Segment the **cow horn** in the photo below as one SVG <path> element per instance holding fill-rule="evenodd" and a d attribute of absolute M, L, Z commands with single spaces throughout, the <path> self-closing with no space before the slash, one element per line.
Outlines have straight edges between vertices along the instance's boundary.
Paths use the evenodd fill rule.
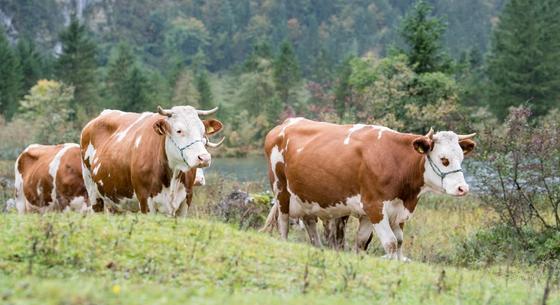
<path fill-rule="evenodd" d="M 218 147 L 224 142 L 225 138 L 224 136 L 219 142 L 215 143 L 209 142 L 211 141 L 207 141 L 207 146 L 212 147 L 210 148 L 214 148 Z"/>
<path fill-rule="evenodd" d="M 165 116 L 170 117 L 172 116 L 172 112 L 167 110 L 165 110 L 160 106 L 158 104 L 157 110 L 159 114 Z"/>
<path fill-rule="evenodd" d="M 200 115 L 210 115 L 214 113 L 218 110 L 218 107 L 216 107 L 210 110 L 196 110 L 199 116 Z"/>
<path fill-rule="evenodd" d="M 430 139 L 432 139 L 434 132 L 433 127 L 431 127 L 427 134 L 425 136 Z"/>
<path fill-rule="evenodd" d="M 475 133 L 470 133 L 472 134 L 464 135 L 458 135 L 458 137 L 459 141 L 468 139 L 472 138 L 477 134 Z"/>

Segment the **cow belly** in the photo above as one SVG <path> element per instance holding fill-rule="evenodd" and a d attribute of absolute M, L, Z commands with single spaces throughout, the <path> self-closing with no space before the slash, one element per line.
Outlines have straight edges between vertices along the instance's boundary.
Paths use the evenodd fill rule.
<path fill-rule="evenodd" d="M 297 218 L 309 215 L 318 217 L 322 219 L 331 219 L 351 215 L 357 217 L 365 215 L 360 195 L 353 196 L 346 199 L 345 202 L 340 202 L 331 204 L 327 207 L 322 207 L 316 202 L 306 202 L 290 191 L 289 214 L 292 217 Z"/>

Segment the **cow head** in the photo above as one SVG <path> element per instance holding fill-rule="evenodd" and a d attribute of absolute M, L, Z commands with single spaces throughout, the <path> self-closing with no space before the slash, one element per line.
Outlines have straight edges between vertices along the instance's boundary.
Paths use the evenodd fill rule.
<path fill-rule="evenodd" d="M 432 128 L 427 135 L 416 138 L 413 142 L 414 149 L 419 153 L 425 155 L 424 176 L 424 182 L 426 186 L 435 191 L 457 196 L 462 196 L 468 193 L 469 187 L 464 178 L 461 165 L 465 155 L 469 154 L 477 144 L 470 139 L 477 134 L 463 135 L 458 135 L 453 132 L 445 131 L 434 133 Z"/>
<path fill-rule="evenodd" d="M 201 120 L 198 115 L 209 115 L 215 113 L 218 108 L 206 111 L 198 110 L 190 106 L 176 106 L 170 109 L 163 109 L 158 106 L 158 113 L 163 116 L 154 123 L 153 127 L 156 133 L 166 137 L 165 144 L 165 150 L 170 168 L 186 171 L 192 168 L 201 168 L 209 166 L 211 162 L 211 156 L 205 147 L 218 147 L 224 140 L 217 144 L 209 142 L 207 136 L 214 134 L 220 131 L 223 126 L 221 122 L 215 119 Z"/>

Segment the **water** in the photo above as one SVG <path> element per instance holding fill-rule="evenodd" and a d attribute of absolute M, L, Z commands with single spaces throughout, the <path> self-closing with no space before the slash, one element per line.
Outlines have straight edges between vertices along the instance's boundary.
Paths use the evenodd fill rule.
<path fill-rule="evenodd" d="M 254 156 L 255 157 L 237 158 L 213 158 L 211 167 L 205 170 L 205 173 L 217 173 L 226 177 L 240 181 L 265 181 L 267 178 L 267 173 L 268 169 L 266 161 L 264 157 Z"/>

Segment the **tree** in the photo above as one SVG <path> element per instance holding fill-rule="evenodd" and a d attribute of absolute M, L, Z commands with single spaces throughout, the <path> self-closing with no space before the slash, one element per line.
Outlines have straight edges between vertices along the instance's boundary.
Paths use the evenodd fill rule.
<path fill-rule="evenodd" d="M 109 68 L 107 80 L 107 85 L 110 96 L 112 106 L 125 111 L 144 111 L 149 104 L 149 98 L 150 86 L 144 72 L 140 66 L 136 63 L 136 59 L 130 47 L 126 44 L 120 44 L 117 48 L 116 54 L 109 64 Z"/>
<path fill-rule="evenodd" d="M 338 69 L 338 75 L 335 87 L 334 88 L 335 97 L 334 104 L 336 110 L 339 117 L 342 118 L 346 111 L 347 105 L 351 103 L 352 93 L 351 84 L 350 86 L 349 80 L 352 74 L 352 67 L 350 64 L 354 57 L 350 56 L 340 66 Z"/>
<path fill-rule="evenodd" d="M 188 69 L 183 69 L 178 75 L 174 87 L 174 91 L 172 101 L 174 105 L 188 105 L 199 108 L 198 102 L 200 98 L 199 94 L 195 86 L 195 82 L 193 74 Z"/>
<path fill-rule="evenodd" d="M 116 47 L 116 51 L 114 56 L 109 63 L 106 85 L 108 90 L 110 103 L 108 106 L 124 110 L 126 105 L 128 104 L 127 89 L 128 82 L 135 59 L 131 49 L 129 45 L 122 43 Z"/>
<path fill-rule="evenodd" d="M 210 84 L 208 77 L 208 73 L 205 71 L 200 71 L 196 76 L 195 82 L 196 84 L 196 88 L 199 94 L 199 104 L 202 109 L 210 109 L 214 107 L 213 99 Z"/>
<path fill-rule="evenodd" d="M 76 141 L 78 129 L 69 122 L 72 113 L 71 106 L 73 99 L 73 87 L 65 85 L 57 81 L 45 80 L 40 80 L 36 85 L 31 88 L 29 92 L 20 103 L 21 105 L 21 117 L 32 123 L 38 132 L 35 136 L 35 141 L 46 144 L 53 144 Z"/>
<path fill-rule="evenodd" d="M 299 82 L 301 78 L 298 62 L 290 42 L 285 41 L 280 48 L 280 52 L 274 62 L 274 77 L 276 89 L 282 102 L 286 105 L 290 105 L 290 95 L 293 89 Z"/>
<path fill-rule="evenodd" d="M 406 15 L 401 25 L 400 34 L 407 44 L 407 49 L 404 53 L 408 55 L 409 63 L 414 69 L 416 73 L 448 71 L 451 65 L 447 54 L 442 50 L 441 41 L 443 35 L 447 27 L 440 18 L 431 17 L 432 7 L 423 0 L 418 0 L 410 11 Z"/>
<path fill-rule="evenodd" d="M 22 76 L 20 66 L 18 60 L 5 35 L 4 36 L 4 31 L 0 26 L 0 112 L 7 118 L 11 118 L 16 113 L 18 106 L 18 99 L 20 98 L 22 82 Z"/>
<path fill-rule="evenodd" d="M 82 24 L 73 16 L 69 25 L 60 35 L 60 39 L 62 44 L 62 52 L 59 57 L 56 64 L 56 71 L 57 77 L 65 83 L 74 86 L 74 100 L 71 104 L 71 110 L 76 111 L 83 109 L 87 112 L 92 113 L 98 101 L 97 89 L 96 72 L 97 65 L 96 60 L 96 46 L 88 36 L 86 27 Z"/>
<path fill-rule="evenodd" d="M 145 111 L 149 108 L 150 104 L 149 93 L 149 86 L 148 81 L 141 68 L 136 65 L 134 65 L 131 69 L 129 76 L 125 83 L 124 94 L 125 100 L 124 98 L 123 109 L 126 111 L 140 112 Z"/>
<path fill-rule="evenodd" d="M 29 39 L 25 37 L 23 37 L 18 40 L 18 42 L 16 46 L 17 54 L 23 78 L 23 90 L 27 91 L 36 84 L 39 79 L 45 75 L 43 68 L 43 60 L 41 54 L 37 50 L 33 40 Z"/>
<path fill-rule="evenodd" d="M 560 94 L 560 44 L 560 9 L 555 0 L 511 0 L 505 7 L 493 35 L 490 55 L 488 57 L 487 73 L 490 85 L 488 99 L 493 111 L 499 118 L 503 119 L 507 113 L 508 107 L 529 103 L 536 115 L 543 115 L 552 107 L 558 107 Z"/>

